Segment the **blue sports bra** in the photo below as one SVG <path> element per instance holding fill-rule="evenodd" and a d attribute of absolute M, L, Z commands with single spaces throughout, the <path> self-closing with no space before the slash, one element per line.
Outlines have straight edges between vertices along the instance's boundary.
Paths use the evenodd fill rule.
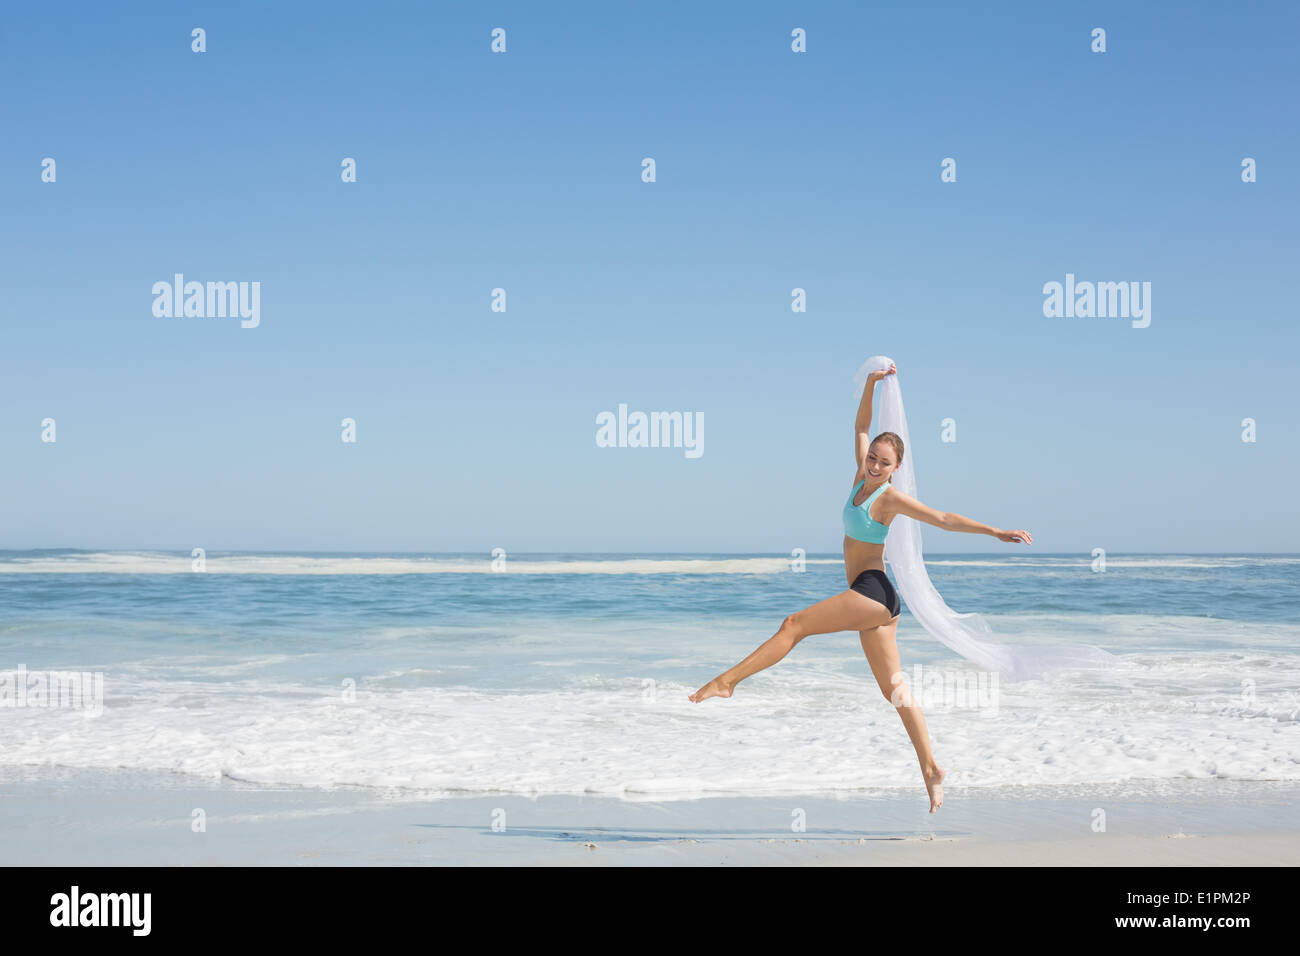
<path fill-rule="evenodd" d="M 877 489 L 860 505 L 854 506 L 853 500 L 859 487 L 864 484 L 865 479 L 855 483 L 843 510 L 843 522 L 846 535 L 857 540 L 869 543 L 880 544 L 884 543 L 889 527 L 870 518 L 869 510 L 872 503 L 891 484 L 888 480 Z"/>

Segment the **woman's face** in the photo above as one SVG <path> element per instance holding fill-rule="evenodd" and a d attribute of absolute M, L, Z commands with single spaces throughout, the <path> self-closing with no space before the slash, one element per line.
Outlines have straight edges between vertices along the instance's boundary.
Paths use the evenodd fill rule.
<path fill-rule="evenodd" d="M 883 441 L 872 444 L 869 448 L 866 463 L 866 473 L 874 481 L 880 481 L 887 480 L 896 469 L 897 465 L 892 447 Z"/>

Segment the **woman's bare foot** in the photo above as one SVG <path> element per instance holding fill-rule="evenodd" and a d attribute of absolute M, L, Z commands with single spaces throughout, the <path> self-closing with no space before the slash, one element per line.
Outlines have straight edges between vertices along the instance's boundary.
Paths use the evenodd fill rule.
<path fill-rule="evenodd" d="M 933 813 L 942 806 L 943 797 L 942 782 L 947 772 L 936 764 L 930 770 L 923 773 L 931 804 L 929 812 Z"/>
<path fill-rule="evenodd" d="M 723 682 L 719 676 L 698 690 L 695 694 L 689 695 L 689 699 L 694 702 L 700 702 L 714 696 L 728 698 L 732 695 L 733 685 Z"/>

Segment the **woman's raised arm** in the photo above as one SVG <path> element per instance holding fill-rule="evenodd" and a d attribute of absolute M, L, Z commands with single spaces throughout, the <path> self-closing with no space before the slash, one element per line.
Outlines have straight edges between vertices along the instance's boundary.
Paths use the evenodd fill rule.
<path fill-rule="evenodd" d="M 874 387 L 875 383 L 886 376 L 896 372 L 896 368 L 892 363 L 889 369 L 870 372 L 865 383 L 855 422 L 855 458 L 860 472 L 864 471 L 866 455 L 870 445 L 869 430 L 871 421 Z"/>

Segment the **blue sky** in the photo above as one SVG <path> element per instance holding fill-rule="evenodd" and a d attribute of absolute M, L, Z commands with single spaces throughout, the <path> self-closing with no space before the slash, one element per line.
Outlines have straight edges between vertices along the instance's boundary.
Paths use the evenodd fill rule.
<path fill-rule="evenodd" d="M 853 478 L 853 372 L 871 353 L 895 358 L 907 407 L 922 501 L 1001 527 L 1031 529 L 1035 551 L 1295 551 L 1300 535 L 1297 358 L 1297 8 L 1290 4 L 801 4 L 127 4 L 125 13 L 89 3 L 9 10 L 0 48 L 6 95 L 0 169 L 0 450 L 0 547 L 367 550 L 839 552 L 841 506 Z M 260 281 L 262 321 L 154 317 L 152 286 L 179 271 L 192 281 Z M 1065 278 L 1152 283 L 1151 323 L 1043 316 L 1043 285 Z M 596 447 L 596 416 L 618 408 L 703 413 L 705 451 Z M 926 530 L 929 552 L 1020 550 L 987 537 Z M 807 29 L 808 53 L 790 52 L 792 28 Z M 358 182 L 340 182 L 342 158 L 357 159 Z M 1090 31 L 1107 29 L 1107 53 L 1090 52 Z M 489 51 L 492 28 L 507 30 L 507 53 Z M 190 52 L 193 27 L 207 30 L 207 53 Z M 357 420 L 357 443 L 340 441 L 342 418 Z M 944 157 L 957 160 L 957 182 L 939 182 Z M 1241 182 L 1242 158 L 1257 160 L 1258 182 Z M 1257 420 L 1257 442 L 1240 441 L 1242 418 Z M 957 420 L 957 443 L 940 442 L 945 417 Z M 793 288 L 807 290 L 807 312 L 790 311 Z M 40 181 L 44 157 L 56 159 L 57 182 Z M 57 420 L 57 442 L 40 441 L 44 418 Z M 640 181 L 645 156 L 656 159 L 657 182 Z M 507 312 L 489 309 L 496 287 L 507 290 Z"/>

